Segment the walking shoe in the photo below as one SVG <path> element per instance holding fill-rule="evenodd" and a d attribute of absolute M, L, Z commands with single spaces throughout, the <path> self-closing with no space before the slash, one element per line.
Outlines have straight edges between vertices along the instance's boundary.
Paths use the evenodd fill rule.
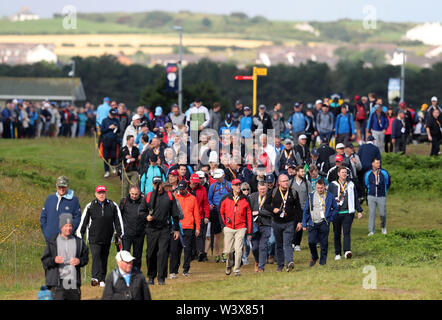
<path fill-rule="evenodd" d="M 258 272 L 259 273 L 263 273 L 265 271 L 262 269 L 258 269 L 257 273 Z"/>
<path fill-rule="evenodd" d="M 268 264 L 274 264 L 275 260 L 274 261 L 274 256 L 272 256 L 270 255 L 267 261 Z"/>
<path fill-rule="evenodd" d="M 276 272 L 281 272 L 284 270 L 281 268 L 277 267 Z"/>
<path fill-rule="evenodd" d="M 386 228 L 382 228 L 382 234 L 386 235 L 387 233 L 387 232 Z"/>
<path fill-rule="evenodd" d="M 312 267 L 316 264 L 317 260 L 311 260 L 310 264 L 308 265 L 311 267 Z"/>
<path fill-rule="evenodd" d="M 254 271 L 257 272 L 258 272 L 259 269 L 258 266 L 260 264 L 256 263 L 255 262 L 255 266 Z"/>
<path fill-rule="evenodd" d="M 242 259 L 243 266 L 244 265 L 248 265 L 249 264 L 249 260 L 247 256 L 246 258 Z"/>
<path fill-rule="evenodd" d="M 91 285 L 94 286 L 98 286 L 99 285 L 99 281 L 97 279 L 93 278 L 91 280 Z"/>
<path fill-rule="evenodd" d="M 176 279 L 177 277 L 177 275 L 175 273 L 171 273 L 169 277 L 169 279 Z"/>
<path fill-rule="evenodd" d="M 293 270 L 294 268 L 294 262 L 291 262 L 287 265 L 286 272 L 289 272 Z"/>
<path fill-rule="evenodd" d="M 335 258 L 336 262 L 338 260 L 341 260 L 341 255 L 336 255 Z"/>
<path fill-rule="evenodd" d="M 154 279 L 153 278 L 149 278 L 147 282 L 148 285 L 154 285 Z"/>
<path fill-rule="evenodd" d="M 215 262 L 218 263 L 220 262 L 220 256 L 216 256 L 215 258 Z"/>
<path fill-rule="evenodd" d="M 116 174 L 117 172 L 115 168 L 111 168 L 112 174 Z"/>
<path fill-rule="evenodd" d="M 183 272 L 183 276 L 187 276 L 186 277 L 190 276 L 189 272 Z"/>
<path fill-rule="evenodd" d="M 368 236 L 371 236 L 375 234 L 373 232 L 369 232 Z"/>
<path fill-rule="evenodd" d="M 108 178 L 110 175 L 109 171 L 106 171 L 104 175 L 104 178 Z"/>
<path fill-rule="evenodd" d="M 165 285 L 165 280 L 161 279 L 158 280 L 158 285 Z"/>
<path fill-rule="evenodd" d="M 225 275 L 226 273 L 226 275 L 230 275 L 232 270 L 231 271 L 232 267 L 226 267 Z"/>
<path fill-rule="evenodd" d="M 103 281 L 102 280 L 99 284 L 99 286 L 104 288 L 105 286 L 105 282 Z"/>
<path fill-rule="evenodd" d="M 300 245 L 296 245 L 294 248 L 295 253 L 296 252 L 300 252 L 301 250 Z"/>
<path fill-rule="evenodd" d="M 346 259 L 350 259 L 352 256 L 352 252 L 350 251 L 346 251 L 345 253 L 345 257 Z"/>
<path fill-rule="evenodd" d="M 237 276 L 241 276 L 241 275 L 240 271 L 238 271 L 233 273 L 235 274 L 233 275 Z"/>
<path fill-rule="evenodd" d="M 292 249 L 295 250 L 295 246 L 296 245 L 292 244 Z"/>
<path fill-rule="evenodd" d="M 317 243 L 316 246 L 318 248 L 320 248 L 320 243 Z"/>
<path fill-rule="evenodd" d="M 222 261 L 224 264 L 227 260 L 227 256 L 224 252 L 222 255 Z"/>
<path fill-rule="evenodd" d="M 204 262 L 208 261 L 207 253 L 204 253 L 203 260 Z"/>

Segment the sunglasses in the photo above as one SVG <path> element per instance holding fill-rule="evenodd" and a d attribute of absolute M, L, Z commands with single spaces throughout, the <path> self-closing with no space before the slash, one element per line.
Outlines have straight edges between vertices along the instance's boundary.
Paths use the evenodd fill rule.
<path fill-rule="evenodd" d="M 242 191 L 250 191 L 250 189 L 242 189 Z"/>

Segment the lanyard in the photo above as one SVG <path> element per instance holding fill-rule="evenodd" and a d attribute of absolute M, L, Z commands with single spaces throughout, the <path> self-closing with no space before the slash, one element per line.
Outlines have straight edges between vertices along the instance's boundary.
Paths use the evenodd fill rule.
<path fill-rule="evenodd" d="M 374 171 L 373 169 L 373 172 L 375 176 L 375 184 L 378 185 L 379 183 L 379 170 Z"/>
<path fill-rule="evenodd" d="M 322 206 L 322 210 L 325 211 L 325 197 L 322 197 L 319 193 L 319 191 L 317 194 L 320 200 Z"/>
<path fill-rule="evenodd" d="M 230 167 L 228 168 L 234 178 L 235 179 L 236 179 L 236 175 L 234 171 L 232 171 L 232 170 Z"/>
<path fill-rule="evenodd" d="M 259 203 L 259 209 L 260 211 L 265 201 L 266 197 L 267 196 L 265 196 L 261 198 L 261 197 L 260 195 L 258 199 Z"/>
<path fill-rule="evenodd" d="M 436 121 L 439 127 L 441 127 L 441 125 L 439 121 L 437 119 Z"/>
<path fill-rule="evenodd" d="M 340 186 L 339 197 L 337 197 L 341 200 L 344 200 L 342 199 L 344 198 L 341 199 L 341 196 L 343 193 L 345 197 L 345 190 L 347 186 L 347 182 L 344 183 L 344 186 L 338 179 L 338 182 Z"/>
<path fill-rule="evenodd" d="M 284 150 L 284 152 L 287 160 L 288 158 L 289 160 L 290 154 L 290 152 L 287 152 L 287 150 Z"/>
<path fill-rule="evenodd" d="M 240 198 L 239 196 L 234 196 L 233 198 L 235 205 L 236 206 Z"/>
<path fill-rule="evenodd" d="M 282 209 L 285 210 L 286 203 L 289 191 L 288 189 L 285 194 L 284 196 L 283 193 L 281 189 L 279 187 L 279 190 L 281 195 L 282 201 L 283 199 L 283 204 Z"/>

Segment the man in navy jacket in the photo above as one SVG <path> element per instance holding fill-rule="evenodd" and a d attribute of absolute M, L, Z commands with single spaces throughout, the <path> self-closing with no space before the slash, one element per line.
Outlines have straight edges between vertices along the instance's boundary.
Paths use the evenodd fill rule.
<path fill-rule="evenodd" d="M 406 150 L 407 138 L 409 134 L 408 128 L 405 121 L 405 111 L 401 110 L 399 110 L 397 118 L 393 120 L 391 138 L 392 136 L 392 142 L 394 146 L 394 152 L 396 153 L 400 152 L 405 155 Z"/>
<path fill-rule="evenodd" d="M 57 192 L 48 196 L 42 209 L 40 220 L 41 229 L 47 242 L 55 235 L 59 233 L 59 216 L 63 213 L 70 213 L 73 217 L 73 232 L 75 232 L 80 223 L 81 215 L 81 209 L 78 198 L 74 195 L 74 191 L 69 188 L 69 179 L 64 176 L 60 176 L 56 182 Z"/>
<path fill-rule="evenodd" d="M 316 244 L 319 243 L 321 248 L 320 265 L 326 265 L 328 249 L 329 223 L 333 221 L 336 216 L 338 207 L 333 195 L 325 190 L 325 183 L 322 178 L 316 182 L 316 191 L 309 194 L 306 201 L 303 214 L 302 226 L 304 231 L 308 229 L 308 241 L 312 257 L 310 264 L 311 267 L 315 265 L 319 257 L 317 251 Z"/>
<path fill-rule="evenodd" d="M 119 140 L 118 135 L 120 128 L 119 122 L 116 110 L 112 109 L 109 112 L 109 116 L 102 121 L 101 126 L 101 133 L 103 144 L 103 159 L 108 161 L 110 157 L 110 164 L 113 166 L 117 164 L 117 159 L 116 152 L 117 154 L 118 144 Z M 104 161 L 105 178 L 109 177 L 109 165 Z M 117 169 L 112 168 L 112 172 L 115 174 Z"/>

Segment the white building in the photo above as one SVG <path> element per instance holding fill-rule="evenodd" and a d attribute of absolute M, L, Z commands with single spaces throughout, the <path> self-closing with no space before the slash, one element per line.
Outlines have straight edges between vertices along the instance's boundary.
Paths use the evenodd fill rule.
<path fill-rule="evenodd" d="M 11 17 L 11 20 L 14 21 L 20 21 L 35 20 L 39 20 L 40 18 L 39 16 L 31 12 L 28 7 L 22 7 L 22 9 L 16 14 Z"/>

